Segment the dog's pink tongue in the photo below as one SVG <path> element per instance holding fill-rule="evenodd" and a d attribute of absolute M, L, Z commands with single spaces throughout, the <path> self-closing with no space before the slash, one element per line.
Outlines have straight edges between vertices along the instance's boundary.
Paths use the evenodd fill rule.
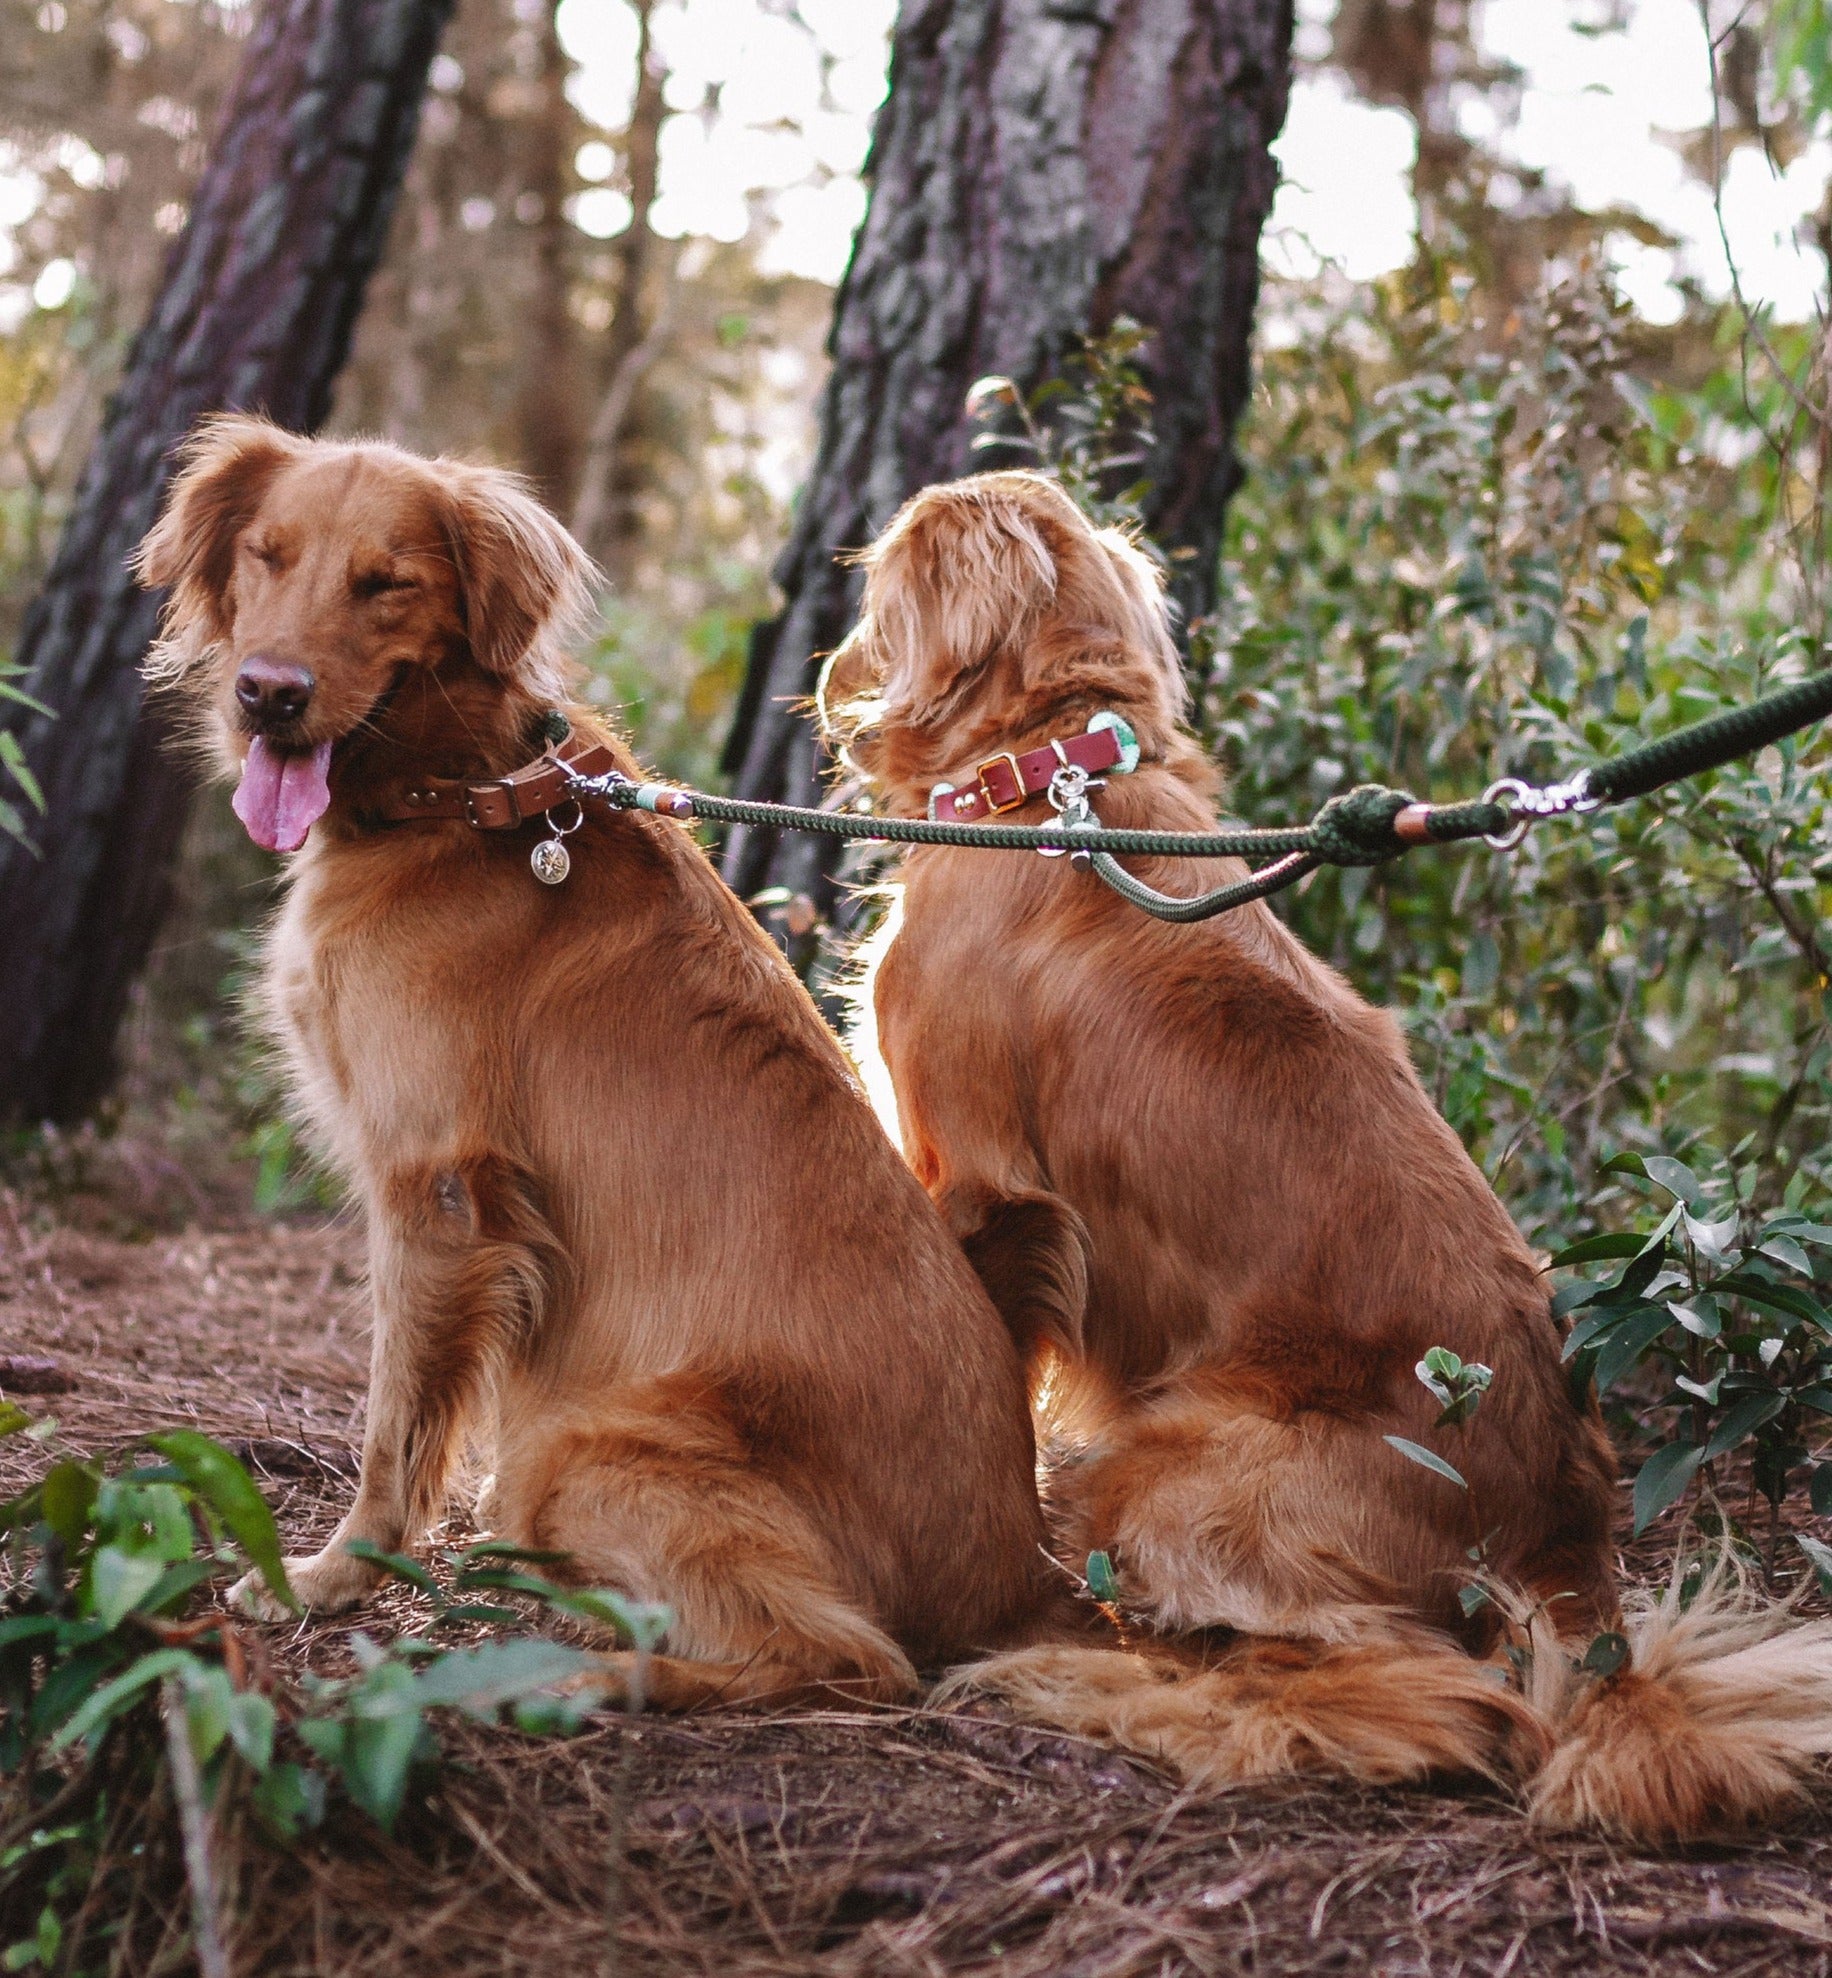
<path fill-rule="evenodd" d="M 256 843 L 269 851 L 288 852 L 298 849 L 305 841 L 311 827 L 329 806 L 328 771 L 332 745 L 323 743 L 308 754 L 284 754 L 274 749 L 264 737 L 256 736 L 251 743 L 233 802 L 234 811 Z"/>

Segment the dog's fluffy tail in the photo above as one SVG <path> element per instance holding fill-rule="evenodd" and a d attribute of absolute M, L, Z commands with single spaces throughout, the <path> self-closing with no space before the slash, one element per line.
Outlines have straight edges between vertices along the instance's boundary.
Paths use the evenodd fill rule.
<path fill-rule="evenodd" d="M 1832 1620 L 1808 1620 L 1756 1591 L 1731 1556 L 1716 1559 L 1688 1601 L 1680 1569 L 1662 1594 L 1626 1599 L 1623 1630 L 1630 1651 L 1619 1672 L 1601 1680 L 1581 1676 L 1555 1644 L 1536 1649 L 1528 1694 L 1552 1732 L 1552 1750 L 1529 1784 L 1529 1809 L 1536 1823 L 1555 1829 L 1590 1829 L 1641 1843 L 1686 1839 L 1721 1830 L 1766 1826 L 1798 1799 L 1814 1761 L 1832 1752 Z"/>
<path fill-rule="evenodd" d="M 972 1696 L 994 1696 L 1025 1720 L 1111 1741 L 1167 1765 L 1192 1785 L 1217 1788 L 1301 1773 L 1324 1772 L 1387 1785 L 1448 1773 L 1502 1779 L 1532 1769 L 1546 1755 L 1545 1720 L 1508 1687 L 1503 1673 L 1423 1630 L 1397 1627 L 1360 1643 L 1326 1644 L 1253 1638 L 1235 1640 L 1204 1662 L 1192 1644 L 1157 1642 L 1132 1650 L 1046 1645 L 1001 1654 L 955 1672 L 936 1697 L 944 1703 Z"/>

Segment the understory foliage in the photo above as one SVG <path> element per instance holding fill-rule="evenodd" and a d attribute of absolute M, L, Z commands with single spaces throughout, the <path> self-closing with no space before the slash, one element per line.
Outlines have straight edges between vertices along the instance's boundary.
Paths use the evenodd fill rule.
<path fill-rule="evenodd" d="M 1821 340 L 1725 313 L 1690 330 L 1689 365 L 1633 319 L 1596 263 L 1555 266 L 1536 293 L 1498 315 L 1455 261 L 1423 255 L 1410 271 L 1373 284 L 1270 285 L 1216 612 L 1188 628 L 1197 725 L 1229 774 L 1228 813 L 1256 825 L 1304 821 L 1334 792 L 1378 782 L 1444 802 L 1473 798 L 1502 776 L 1539 784 L 1770 691 L 1825 664 L 1828 425 Z M 1832 1467 L 1812 1460 L 1832 1424 L 1832 1004 L 1828 739 L 1812 730 L 1756 757 L 1615 809 L 1541 825 L 1514 851 L 1440 847 L 1376 870 L 1324 868 L 1276 903 L 1302 937 L 1406 1023 L 1425 1083 L 1530 1238 L 1580 1275 L 1561 1281 L 1575 1387 L 1596 1381 L 1619 1435 L 1650 1453 L 1636 1520 L 1724 1490 L 1731 1461 L 1753 1459 L 1746 1508 L 1814 1482 L 1816 1508 L 1832 1509 Z M 1024 422 L 1040 458 L 1101 521 L 1128 524 L 1139 509 L 1124 466 L 1142 422 L 1131 325 L 1087 350 L 1068 381 L 1035 398 Z M 981 405 L 1008 402 L 1006 380 L 986 380 Z"/>
<path fill-rule="evenodd" d="M 293 1606 L 272 1515 L 247 1471 L 226 1447 L 192 1430 L 153 1433 L 111 1460 L 65 1456 L 0 1514 L 0 1918 L 0 1969 L 85 1972 L 128 1968 L 133 1889 L 145 1874 L 149 1824 L 181 1829 L 200 1969 L 212 1971 L 210 1948 L 223 1932 L 211 1867 L 212 1838 L 234 1822 L 287 1845 L 321 1824 L 340 1796 L 358 1816 L 392 1830 L 415 1783 L 430 1784 L 441 1761 L 434 1714 L 449 1708 L 538 1735 L 572 1731 L 605 1699 L 604 1665 L 587 1650 L 521 1631 L 525 1614 L 500 1603 L 511 1596 L 634 1642 L 641 1658 L 666 1630 L 668 1614 L 611 1592 L 562 1588 L 528 1570 L 561 1559 L 490 1542 L 442 1555 L 441 1571 L 357 1543 L 351 1549 L 419 1592 L 431 1613 L 431 1633 L 346 1637 L 348 1673 L 279 1681 L 257 1637 L 224 1611 L 215 1595 L 251 1569 L 282 1602 Z M 0 1434 L 52 1439 L 57 1425 L 0 1402 Z M 453 1645 L 451 1627 L 489 1628 L 489 1637 Z"/>

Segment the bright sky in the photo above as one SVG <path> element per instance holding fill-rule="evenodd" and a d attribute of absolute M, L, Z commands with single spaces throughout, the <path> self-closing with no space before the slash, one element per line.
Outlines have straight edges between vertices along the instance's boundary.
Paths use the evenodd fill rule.
<path fill-rule="evenodd" d="M 799 20 L 788 19 L 767 0 L 660 0 L 653 17 L 656 46 L 670 73 L 655 224 L 661 233 L 737 240 L 758 220 L 765 269 L 837 281 L 864 203 L 858 176 L 884 86 L 887 45 L 897 0 L 799 0 Z M 1689 274 L 1714 296 L 1729 291 L 1728 271 L 1709 194 L 1663 137 L 1709 121 L 1709 68 L 1696 0 L 1629 0 L 1626 32 L 1596 35 L 1573 29 L 1596 11 L 1581 0 L 1478 0 L 1477 33 L 1486 54 L 1516 64 L 1525 76 L 1517 122 L 1497 133 L 1492 105 L 1474 90 L 1459 108 L 1470 134 L 1565 182 L 1588 207 L 1628 206 L 1675 237 L 1670 251 L 1617 234 L 1611 244 L 1629 298 L 1657 322 L 1679 313 L 1673 275 Z M 1408 259 L 1415 217 L 1409 186 L 1414 134 L 1403 113 L 1355 102 L 1340 79 L 1313 69 L 1297 81 L 1278 153 L 1284 175 L 1265 249 L 1273 269 L 1303 274 L 1326 260 L 1363 279 Z M 1819 204 L 1832 171 L 1832 146 L 1820 143 L 1778 175 L 1752 146 L 1736 149 L 1726 164 L 1723 214 L 1748 299 L 1770 302 L 1784 318 L 1805 319 L 1826 274 L 1816 255 L 1793 239 L 1797 222 Z M 578 68 L 571 90 L 579 109 L 610 132 L 626 122 L 633 88 L 637 22 L 626 0 L 561 0 L 558 29 Z M 573 217 L 587 234 L 608 239 L 628 221 L 628 200 L 610 184 L 616 157 L 607 143 L 584 145 Z M 43 191 L 34 174 L 8 165 L 0 146 L 0 278 L 15 258 L 9 236 Z M 1327 54 L 1336 0 L 1299 0 L 1299 55 L 1313 64 Z M 73 270 L 56 263 L 30 299 L 53 308 L 68 296 Z M 0 285 L 0 319 L 18 320 L 28 293 Z"/>

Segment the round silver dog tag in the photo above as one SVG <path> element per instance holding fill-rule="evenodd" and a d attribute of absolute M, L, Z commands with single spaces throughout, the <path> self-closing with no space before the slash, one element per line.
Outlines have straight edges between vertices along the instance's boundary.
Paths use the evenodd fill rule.
<path fill-rule="evenodd" d="M 562 841 L 557 837 L 541 841 L 533 848 L 530 858 L 531 867 L 536 877 L 545 885 L 556 886 L 565 881 L 570 871 L 570 854 Z"/>

